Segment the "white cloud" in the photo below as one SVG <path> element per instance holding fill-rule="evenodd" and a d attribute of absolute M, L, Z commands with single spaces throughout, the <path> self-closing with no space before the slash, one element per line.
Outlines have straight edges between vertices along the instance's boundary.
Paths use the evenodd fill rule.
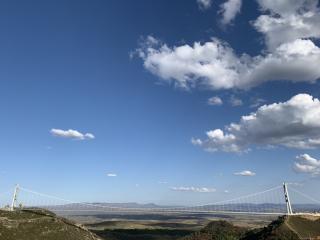
<path fill-rule="evenodd" d="M 171 187 L 170 189 L 173 191 L 190 192 L 207 193 L 217 192 L 215 191 L 217 190 L 213 188 L 201 187 Z"/>
<path fill-rule="evenodd" d="M 244 105 L 243 104 L 243 101 L 240 99 L 232 95 L 230 99 L 230 104 L 235 107 L 240 106 Z"/>
<path fill-rule="evenodd" d="M 223 104 L 223 102 L 221 98 L 217 96 L 215 96 L 208 99 L 208 105 L 215 106 L 219 106 Z"/>
<path fill-rule="evenodd" d="M 251 108 L 255 108 L 260 106 L 266 102 L 266 100 L 261 98 L 255 98 L 251 100 L 251 104 L 250 106 Z"/>
<path fill-rule="evenodd" d="M 219 129 L 215 129 L 207 132 L 207 139 L 203 140 L 199 139 L 192 139 L 193 144 L 204 148 L 205 150 L 212 151 L 239 152 L 248 150 L 251 145 L 274 146 L 283 146 L 293 148 L 308 149 L 320 147 L 320 100 L 307 94 L 299 94 L 285 102 L 275 103 L 259 107 L 257 111 L 246 116 L 242 116 L 238 123 L 232 123 L 225 127 L 225 131 Z"/>
<path fill-rule="evenodd" d="M 96 137 L 94 135 L 90 133 L 87 133 L 84 135 L 86 139 L 93 139 Z"/>
<path fill-rule="evenodd" d="M 117 177 L 117 174 L 115 173 L 107 173 L 107 176 L 110 177 Z"/>
<path fill-rule="evenodd" d="M 315 40 L 320 38 L 320 10 L 318 6 L 319 0 L 284 0 L 280 1 L 266 0 L 258 0 L 262 14 L 253 23 L 254 28 L 263 34 L 267 50 L 262 49 L 261 54 L 252 57 L 247 54 L 235 54 L 232 48 L 226 43 L 215 38 L 203 43 L 198 42 L 171 47 L 154 38 L 148 37 L 142 46 L 137 51 L 144 62 L 144 67 L 149 71 L 163 80 L 182 88 L 205 87 L 212 90 L 223 89 L 247 89 L 271 81 L 284 81 L 313 83 L 320 78 L 320 48 L 315 44 Z M 238 12 L 242 2 L 238 0 L 229 0 L 222 5 L 225 22 L 231 21 L 234 15 Z"/>
<path fill-rule="evenodd" d="M 158 42 L 155 44 L 148 39 L 144 44 L 137 52 L 144 61 L 144 67 L 152 73 L 169 83 L 174 83 L 175 86 L 187 89 L 199 86 L 204 86 L 209 89 L 247 89 L 261 84 L 268 81 L 277 81 L 306 82 L 312 83 L 320 78 L 320 49 L 310 40 L 306 40 L 298 39 L 291 42 L 282 44 L 273 51 L 265 54 L 252 57 L 245 54 L 238 57 L 227 44 L 217 39 L 213 39 L 209 42 L 202 43 L 197 42 L 192 45 L 184 45 L 170 48 L 165 44 Z"/>
<path fill-rule="evenodd" d="M 196 146 L 201 146 L 203 143 L 201 139 L 192 138 L 191 141 L 192 144 Z"/>
<path fill-rule="evenodd" d="M 200 9 L 205 10 L 210 8 L 212 4 L 212 0 L 197 0 L 198 5 Z"/>
<path fill-rule="evenodd" d="M 245 170 L 243 171 L 234 173 L 234 175 L 243 176 L 254 176 L 257 174 L 249 170 Z"/>
<path fill-rule="evenodd" d="M 220 8 L 221 6 L 222 19 L 221 21 L 223 25 L 229 24 L 233 21 L 239 12 L 240 14 L 242 4 L 242 0 L 228 0 L 222 4 L 221 4 Z"/>
<path fill-rule="evenodd" d="M 59 137 L 68 138 L 79 140 L 81 140 L 94 139 L 95 137 L 94 135 L 90 133 L 86 133 L 84 134 L 76 130 L 71 129 L 67 130 L 57 129 L 51 129 L 50 132 L 53 136 Z"/>
<path fill-rule="evenodd" d="M 320 175 L 320 160 L 318 160 L 314 158 L 307 154 L 302 154 L 296 157 L 296 158 L 298 161 L 294 163 L 294 170 L 299 173 L 305 173 L 313 175 Z"/>
<path fill-rule="evenodd" d="M 319 24 L 320 20 L 320 11 L 318 7 L 318 0 L 283 0 L 279 1 L 267 0 L 258 0 L 262 10 L 263 11 L 269 13 L 266 15 L 261 15 L 254 23 L 255 28 L 260 32 L 264 34 L 266 43 L 269 49 L 274 49 L 284 43 L 291 42 L 297 39 L 314 38 L 320 38 L 320 32 Z"/>

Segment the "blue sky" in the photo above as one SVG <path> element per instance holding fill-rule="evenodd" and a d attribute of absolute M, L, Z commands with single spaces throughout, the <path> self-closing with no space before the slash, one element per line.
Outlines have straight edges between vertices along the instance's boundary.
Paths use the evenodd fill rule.
<path fill-rule="evenodd" d="M 10 188 L 16 183 L 35 190 L 70 199 L 88 201 L 177 203 L 200 204 L 243 195 L 278 185 L 285 181 L 294 182 L 307 181 L 302 190 L 319 199 L 320 191 L 314 189 L 319 183 L 319 151 L 320 127 L 316 123 L 320 115 L 318 102 L 320 73 L 316 66 L 320 64 L 319 34 L 316 29 L 320 14 L 318 5 L 302 0 L 296 4 L 269 7 L 267 0 L 243 2 L 240 9 L 236 8 L 241 1 L 214 1 L 206 6 L 195 0 L 128 1 L 120 0 L 101 1 L 74 0 L 34 1 L 1 1 L 0 6 L 0 99 L 1 121 L 0 156 L 1 160 L 0 179 L 1 192 Z M 241 117 L 257 112 L 264 103 L 271 119 L 258 117 L 257 123 L 239 123 Z M 289 33 L 264 27 L 269 23 L 256 20 L 264 14 L 269 22 L 276 19 L 279 15 Z M 301 29 L 291 29 L 293 18 L 303 22 L 311 32 Z M 241 130 L 226 130 L 231 123 L 237 123 Z M 208 98 L 222 99 L 220 104 L 208 104 Z M 205 133 L 217 129 L 223 131 L 225 135 L 209 134 Z M 273 126 L 278 125 L 287 131 L 277 133 Z M 256 126 L 265 126 L 265 132 L 259 135 Z M 300 15 L 301 3 L 306 5 L 305 15 Z M 234 175 L 249 170 L 253 176 Z M 278 116 L 271 107 L 274 102 L 279 109 Z M 287 103 L 295 95 L 301 96 L 295 102 Z M 294 124 L 299 131 L 292 130 L 287 122 Z M 234 140 L 224 138 L 233 135 Z M 190 191 L 178 191 L 182 187 Z M 78 132 L 67 132 L 70 128 Z M 200 192 L 206 187 L 207 193 Z"/>

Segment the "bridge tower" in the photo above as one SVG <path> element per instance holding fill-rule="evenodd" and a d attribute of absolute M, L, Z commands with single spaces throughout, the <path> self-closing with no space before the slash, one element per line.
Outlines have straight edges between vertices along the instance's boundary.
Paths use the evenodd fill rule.
<path fill-rule="evenodd" d="M 284 181 L 283 186 L 284 192 L 286 204 L 287 211 L 287 215 L 293 215 L 293 213 L 292 209 L 289 195 L 288 190 L 287 183 L 285 182 Z"/>
<path fill-rule="evenodd" d="M 17 198 L 19 190 L 19 186 L 18 183 L 15 187 L 13 196 L 11 206 L 10 210 L 11 209 L 12 212 L 16 206 Z"/>

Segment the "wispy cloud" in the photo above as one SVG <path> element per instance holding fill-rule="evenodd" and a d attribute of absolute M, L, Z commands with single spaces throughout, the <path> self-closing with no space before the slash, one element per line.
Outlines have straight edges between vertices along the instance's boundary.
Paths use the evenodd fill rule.
<path fill-rule="evenodd" d="M 71 129 L 67 130 L 57 129 L 54 128 L 50 130 L 50 132 L 53 136 L 58 137 L 74 139 L 79 140 L 88 140 L 93 139 L 96 137 L 91 133 L 82 133 L 76 130 Z"/>
<path fill-rule="evenodd" d="M 250 105 L 251 108 L 255 108 L 260 106 L 265 103 L 266 103 L 266 100 L 261 98 L 255 98 L 251 100 L 251 104 Z"/>
<path fill-rule="evenodd" d="M 240 13 L 242 4 L 242 0 L 227 0 L 227 1 L 222 4 L 221 4 L 220 8 L 221 8 L 220 12 L 222 13 L 222 21 L 221 19 L 222 24 L 226 25 L 231 23 L 239 13 Z"/>
<path fill-rule="evenodd" d="M 223 104 L 223 102 L 221 98 L 217 96 L 215 96 L 210 98 L 209 98 L 207 102 L 209 104 L 207 105 L 215 106 L 219 106 Z"/>
<path fill-rule="evenodd" d="M 209 193 L 216 192 L 216 189 L 215 188 L 199 187 L 186 187 L 180 186 L 182 187 L 173 187 L 169 188 L 173 191 L 188 192 L 206 193 Z"/>
<path fill-rule="evenodd" d="M 230 97 L 230 102 L 231 106 L 238 107 L 236 106 L 241 106 L 243 105 L 243 101 L 239 98 L 238 98 L 233 95 Z"/>
<path fill-rule="evenodd" d="M 234 173 L 234 175 L 243 176 L 248 176 L 249 177 L 254 176 L 257 174 L 249 170 L 245 170 L 243 171 Z"/>
<path fill-rule="evenodd" d="M 205 10 L 210 8 L 212 4 L 212 0 L 197 0 L 198 5 L 200 9 Z"/>
<path fill-rule="evenodd" d="M 110 177 L 117 177 L 117 174 L 115 173 L 107 173 L 107 176 Z"/>

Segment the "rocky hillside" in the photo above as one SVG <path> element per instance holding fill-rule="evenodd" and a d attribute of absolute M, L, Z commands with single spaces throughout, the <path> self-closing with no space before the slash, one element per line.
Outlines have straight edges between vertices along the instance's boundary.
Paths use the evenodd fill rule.
<path fill-rule="evenodd" d="M 7 240 L 24 240 L 28 239 L 37 240 L 99 240 L 101 239 L 81 226 L 77 226 L 77 225 L 65 219 L 57 217 L 53 213 L 45 211 L 40 210 L 30 211 L 12 211 L 14 212 L 0 210 L 0 239 Z"/>
<path fill-rule="evenodd" d="M 261 229 L 248 230 L 244 228 L 237 227 L 227 222 L 223 221 L 218 221 L 212 222 L 206 227 L 200 231 L 192 234 L 180 240 L 250 240 L 288 240 L 311 239 L 320 239 L 320 218 L 318 218 L 307 216 L 282 216 L 268 225 L 268 226 Z"/>

